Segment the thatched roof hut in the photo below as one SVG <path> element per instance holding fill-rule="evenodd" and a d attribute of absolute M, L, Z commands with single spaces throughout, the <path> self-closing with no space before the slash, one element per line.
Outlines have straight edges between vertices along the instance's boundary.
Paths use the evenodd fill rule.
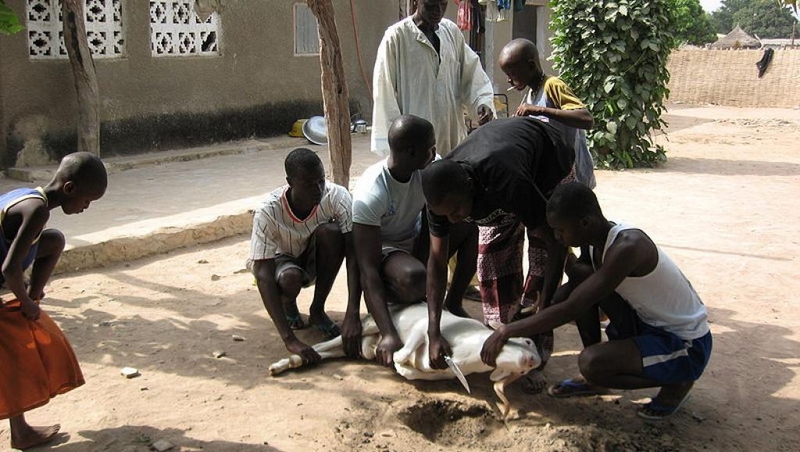
<path fill-rule="evenodd" d="M 717 49 L 737 49 L 741 48 L 746 49 L 757 49 L 761 47 L 761 42 L 755 38 L 749 35 L 745 32 L 737 25 L 730 33 L 710 45 L 710 48 Z"/>

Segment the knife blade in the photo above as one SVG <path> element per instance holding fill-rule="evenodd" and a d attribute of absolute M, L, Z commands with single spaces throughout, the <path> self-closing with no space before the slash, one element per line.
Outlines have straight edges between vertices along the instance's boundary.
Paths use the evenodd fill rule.
<path fill-rule="evenodd" d="M 465 376 L 452 357 L 446 355 L 444 358 L 448 366 L 458 379 L 462 385 L 467 391 L 471 395 L 471 391 L 468 382 Z"/>

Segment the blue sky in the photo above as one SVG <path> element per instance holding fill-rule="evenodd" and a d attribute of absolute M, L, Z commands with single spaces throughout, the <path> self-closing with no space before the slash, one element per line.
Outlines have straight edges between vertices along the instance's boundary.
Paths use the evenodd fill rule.
<path fill-rule="evenodd" d="M 722 2 L 722 0 L 700 0 L 700 3 L 704 10 L 709 13 L 719 8 Z"/>

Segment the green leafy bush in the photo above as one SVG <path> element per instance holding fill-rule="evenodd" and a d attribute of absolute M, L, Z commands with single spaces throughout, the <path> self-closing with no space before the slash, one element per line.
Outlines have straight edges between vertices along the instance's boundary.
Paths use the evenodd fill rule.
<path fill-rule="evenodd" d="M 0 0 L 0 33 L 5 34 L 14 34 L 25 29 L 20 23 L 14 12 L 5 4 L 5 0 Z"/>
<path fill-rule="evenodd" d="M 669 93 L 667 86 L 669 75 L 666 66 L 673 40 L 671 15 L 666 0 L 559 0 L 552 2 L 553 53 L 554 65 L 561 76 L 580 96 L 595 119 L 595 127 L 587 135 L 589 147 L 599 168 L 616 168 L 652 167 L 667 160 L 663 146 L 654 143 L 653 134 L 667 125 L 661 116 L 665 109 L 663 104 Z"/>

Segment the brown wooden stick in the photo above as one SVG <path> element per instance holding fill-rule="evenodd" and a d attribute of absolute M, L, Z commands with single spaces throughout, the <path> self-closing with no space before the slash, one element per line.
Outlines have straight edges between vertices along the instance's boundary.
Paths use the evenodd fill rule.
<path fill-rule="evenodd" d="M 320 58 L 322 77 L 322 88 L 324 107 L 324 114 L 326 119 L 331 170 L 334 182 L 345 187 L 349 186 L 349 174 L 351 163 L 351 150 L 349 94 L 344 73 L 340 42 L 335 21 L 333 4 L 331 0 L 307 0 L 307 4 L 317 19 L 320 44 Z"/>

